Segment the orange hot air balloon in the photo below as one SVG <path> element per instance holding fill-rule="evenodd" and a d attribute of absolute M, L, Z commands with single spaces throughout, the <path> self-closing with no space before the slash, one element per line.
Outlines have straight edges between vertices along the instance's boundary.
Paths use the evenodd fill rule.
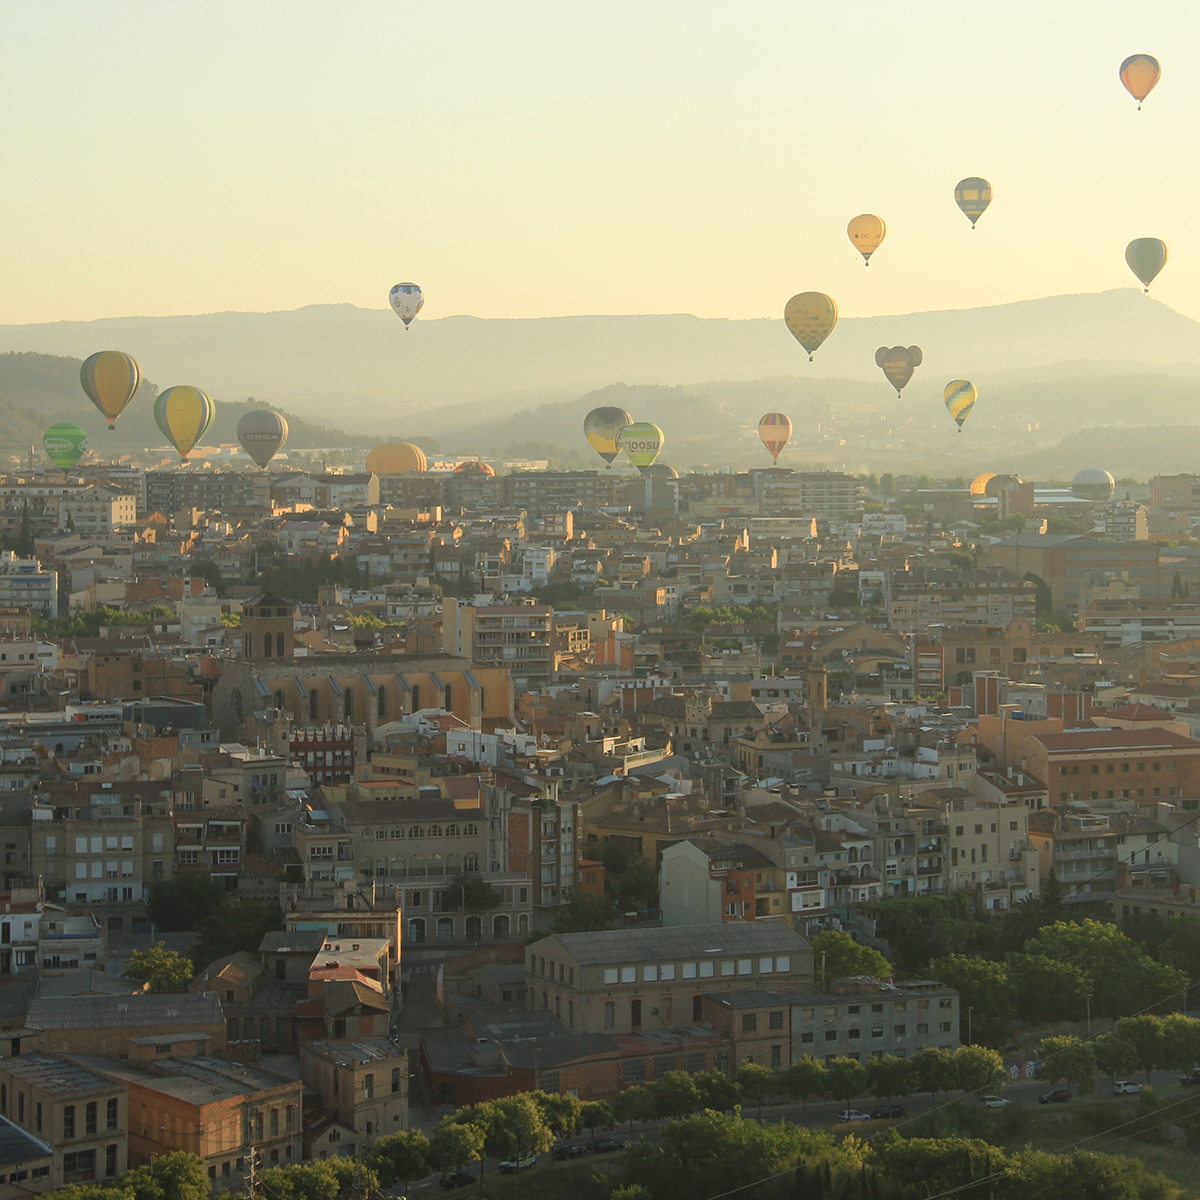
<path fill-rule="evenodd" d="M 772 412 L 764 415 L 758 425 L 759 437 L 775 462 L 789 442 L 792 432 L 792 423 L 784 413 Z"/>
<path fill-rule="evenodd" d="M 878 249 L 886 234 L 886 223 L 880 218 L 872 214 L 862 214 L 852 219 L 849 223 L 847 229 L 848 236 L 855 247 L 864 257 L 865 265 L 869 265 L 871 254 Z"/>
<path fill-rule="evenodd" d="M 1140 112 L 1142 102 L 1158 83 L 1161 76 L 1161 69 L 1157 59 L 1149 55 L 1137 54 L 1125 59 L 1121 65 L 1119 75 L 1122 83 L 1129 92 L 1138 102 L 1138 109 Z"/>

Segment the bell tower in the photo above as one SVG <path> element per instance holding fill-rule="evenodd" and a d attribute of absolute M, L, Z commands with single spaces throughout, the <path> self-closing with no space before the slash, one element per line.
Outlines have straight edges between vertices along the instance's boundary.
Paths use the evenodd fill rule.
<path fill-rule="evenodd" d="M 253 662 L 280 659 L 291 662 L 294 658 L 293 635 L 294 604 L 271 593 L 264 593 L 244 603 L 242 611 L 242 658 Z"/>

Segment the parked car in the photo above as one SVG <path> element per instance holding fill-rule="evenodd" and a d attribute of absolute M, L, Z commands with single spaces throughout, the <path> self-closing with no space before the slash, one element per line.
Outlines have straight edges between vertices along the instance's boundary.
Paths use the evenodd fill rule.
<path fill-rule="evenodd" d="M 985 1095 L 980 1098 L 982 1103 L 990 1109 L 1001 1109 L 1010 1105 L 1011 1101 L 1002 1097 L 994 1095 Z"/>
<path fill-rule="evenodd" d="M 475 1175 L 462 1171 L 456 1171 L 442 1176 L 438 1186 L 445 1190 L 450 1190 L 469 1185 L 475 1181 Z"/>
<path fill-rule="evenodd" d="M 904 1107 L 896 1105 L 891 1106 L 884 1106 L 874 1111 L 871 1115 L 871 1119 L 876 1120 L 900 1119 L 906 1117 L 906 1111 Z"/>
<path fill-rule="evenodd" d="M 1038 1097 L 1038 1104 L 1051 1104 L 1067 1102 L 1072 1099 L 1072 1093 L 1067 1089 L 1063 1088 L 1059 1088 L 1043 1094 Z"/>
<path fill-rule="evenodd" d="M 511 1160 L 504 1161 L 499 1164 L 499 1170 L 503 1173 L 513 1174 L 523 1171 L 531 1169 L 536 1165 L 537 1160 L 536 1155 L 523 1158 L 515 1158 Z"/>
<path fill-rule="evenodd" d="M 1182 1086 L 1195 1086 L 1200 1085 L 1200 1070 L 1196 1070 L 1178 1080 Z"/>
<path fill-rule="evenodd" d="M 554 1159 L 559 1161 L 582 1157 L 586 1155 L 588 1151 L 586 1145 L 582 1144 L 564 1144 L 554 1147 L 552 1153 Z"/>
<path fill-rule="evenodd" d="M 1130 1095 L 1139 1093 L 1144 1086 L 1139 1082 L 1124 1080 L 1116 1082 L 1113 1086 L 1113 1095 Z"/>
<path fill-rule="evenodd" d="M 601 1138 L 587 1145 L 587 1153 L 605 1153 L 623 1150 L 624 1144 L 620 1139 L 610 1137 L 606 1138 Z"/>
<path fill-rule="evenodd" d="M 869 1115 L 860 1111 L 851 1109 L 843 1109 L 838 1112 L 837 1119 L 840 1122 L 864 1122 L 872 1119 Z"/>

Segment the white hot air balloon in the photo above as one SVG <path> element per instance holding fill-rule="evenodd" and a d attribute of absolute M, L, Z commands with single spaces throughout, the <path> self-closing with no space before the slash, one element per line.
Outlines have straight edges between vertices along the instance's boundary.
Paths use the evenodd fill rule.
<path fill-rule="evenodd" d="M 393 309 L 403 322 L 407 329 L 424 305 L 424 297 L 421 288 L 413 282 L 397 283 L 389 292 L 389 301 Z"/>

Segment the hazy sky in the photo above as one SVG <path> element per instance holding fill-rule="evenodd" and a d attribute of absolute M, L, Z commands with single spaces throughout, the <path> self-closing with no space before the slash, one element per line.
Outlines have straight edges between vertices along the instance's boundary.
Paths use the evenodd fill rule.
<path fill-rule="evenodd" d="M 1162 301 L 1200 319 L 1196 138 L 1200 123 L 1200 6 L 1193 2 L 860 0 L 857 4 L 692 0 L 459 2 L 254 0 L 7 0 L 0 53 L 6 241 L 0 323 L 235 310 L 274 310 L 335 301 L 384 308 L 391 283 L 414 279 L 425 288 L 427 317 L 672 312 L 728 317 L 775 316 L 796 290 L 827 290 L 848 316 L 957 307 L 1133 285 L 1122 251 L 1133 236 L 1163 237 L 1172 258 L 1152 290 Z M 1141 113 L 1116 78 L 1121 59 L 1137 51 L 1159 56 L 1165 74 Z M 997 197 L 974 234 L 952 201 L 955 181 L 976 173 L 991 179 Z M 845 223 L 860 211 L 884 216 L 889 236 L 868 270 L 847 240 Z"/>

